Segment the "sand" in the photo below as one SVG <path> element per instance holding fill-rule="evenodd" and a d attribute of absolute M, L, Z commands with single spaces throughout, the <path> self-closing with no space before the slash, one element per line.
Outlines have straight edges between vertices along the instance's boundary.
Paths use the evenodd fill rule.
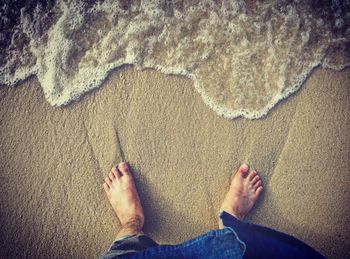
<path fill-rule="evenodd" d="M 350 109 L 349 100 L 350 69 L 340 72 L 317 68 L 301 90 L 276 107 L 262 120 L 235 119 L 231 121 L 220 117 L 207 107 L 192 86 L 192 80 L 177 76 L 168 76 L 152 70 L 138 71 L 129 66 L 112 73 L 102 88 L 85 95 L 79 100 L 68 106 L 60 108 L 51 107 L 45 100 L 42 90 L 36 78 L 32 78 L 15 87 L 1 87 L 0 130 L 0 177 L 1 181 L 0 198 L 0 258 L 94 258 L 103 253 L 114 239 L 119 226 L 102 188 L 103 179 L 113 164 L 121 159 L 116 140 L 116 131 L 119 136 L 122 149 L 133 170 L 146 214 L 145 232 L 160 243 L 177 243 L 217 228 L 218 209 L 229 185 L 229 176 L 241 162 L 246 161 L 260 172 L 266 190 L 248 220 L 291 234 L 306 242 L 329 258 L 350 258 L 350 208 L 349 139 Z"/>

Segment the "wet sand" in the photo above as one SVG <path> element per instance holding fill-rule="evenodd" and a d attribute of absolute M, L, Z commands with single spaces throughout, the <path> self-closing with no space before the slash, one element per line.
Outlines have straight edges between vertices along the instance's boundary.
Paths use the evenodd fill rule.
<path fill-rule="evenodd" d="M 94 258 L 107 249 L 114 238 L 119 226 L 102 188 L 102 183 L 112 164 L 121 160 L 116 138 L 118 132 L 122 149 L 126 159 L 132 167 L 145 209 L 146 217 L 145 232 L 161 243 L 177 243 L 217 228 L 218 209 L 229 185 L 229 176 L 241 162 L 245 161 L 260 172 L 266 190 L 248 220 L 294 235 L 314 247 L 326 256 L 332 258 L 350 258 L 350 210 L 348 202 L 350 198 L 349 150 L 350 102 L 350 69 L 338 72 L 318 68 L 297 93 L 275 107 L 264 119 L 254 120 L 241 119 L 228 120 L 218 116 L 206 106 L 192 85 L 192 80 L 177 76 L 168 76 L 152 70 L 140 71 L 126 67 L 113 73 L 101 88 L 83 96 L 79 101 L 62 108 L 51 107 L 46 101 L 39 83 L 33 78 L 15 87 L 0 87 L 0 132 L 0 177 L 1 181 L 0 198 L 0 258 Z"/>

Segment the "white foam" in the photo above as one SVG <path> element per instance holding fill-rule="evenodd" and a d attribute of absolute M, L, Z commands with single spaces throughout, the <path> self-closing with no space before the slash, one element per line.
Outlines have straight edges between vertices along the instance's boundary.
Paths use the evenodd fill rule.
<path fill-rule="evenodd" d="M 123 7 L 121 2 L 109 0 L 88 5 L 81 1 L 58 1 L 49 14 L 39 6 L 31 13 L 22 8 L 20 22 L 7 50 L 5 60 L 0 61 L 0 84 L 12 85 L 32 75 L 36 75 L 50 104 L 57 106 L 65 105 L 78 98 L 84 93 L 100 86 L 110 71 L 125 64 L 133 64 L 137 69 L 154 68 L 166 74 L 182 75 L 194 79 L 194 85 L 206 104 L 220 115 L 230 119 L 241 116 L 251 119 L 261 118 L 281 100 L 298 90 L 315 67 L 320 66 L 338 70 L 350 66 L 350 60 L 346 58 L 346 51 L 350 41 L 350 29 L 342 30 L 349 24 L 350 16 L 349 10 L 341 11 L 336 3 L 333 26 L 304 2 L 284 3 L 278 0 L 255 4 L 251 7 L 243 1 L 224 1 L 220 4 L 213 0 L 173 2 L 163 0 L 153 1 L 129 2 L 130 7 Z M 29 40 L 21 44 L 17 40 L 25 37 Z"/>

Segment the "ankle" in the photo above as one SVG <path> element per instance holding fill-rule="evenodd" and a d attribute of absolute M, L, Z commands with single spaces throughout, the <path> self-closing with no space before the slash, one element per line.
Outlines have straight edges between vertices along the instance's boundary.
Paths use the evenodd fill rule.
<path fill-rule="evenodd" d="M 230 210 L 228 213 L 228 211 L 224 211 L 226 212 L 233 216 L 237 219 L 241 221 L 243 221 L 245 217 L 246 216 L 240 213 L 238 213 L 234 211 Z"/>
<path fill-rule="evenodd" d="M 225 212 L 231 215 L 237 219 L 241 221 L 243 221 L 246 215 L 244 215 L 240 213 L 238 213 L 232 209 L 227 207 L 222 207 L 221 210 L 221 212 Z"/>
<path fill-rule="evenodd" d="M 126 223 L 122 223 L 121 229 L 120 230 L 117 235 L 117 239 L 119 237 L 130 235 L 133 235 L 142 233 L 142 230 L 144 222 L 142 218 L 138 216 L 135 216 L 127 221 Z"/>

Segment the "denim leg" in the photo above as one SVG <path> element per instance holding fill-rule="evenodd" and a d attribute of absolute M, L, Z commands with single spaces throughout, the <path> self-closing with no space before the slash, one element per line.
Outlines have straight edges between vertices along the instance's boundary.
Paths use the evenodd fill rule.
<path fill-rule="evenodd" d="M 161 245 L 147 249 L 141 252 L 123 256 L 120 258 L 141 259 L 172 259 L 179 258 L 183 259 L 187 258 L 224 259 L 242 259 L 242 254 L 244 253 L 245 245 L 238 238 L 232 228 L 225 228 L 223 229 L 219 229 L 212 231 L 177 245 Z"/>
<path fill-rule="evenodd" d="M 158 244 L 149 237 L 147 235 L 141 234 L 137 234 L 133 235 L 127 236 L 121 238 L 114 241 L 108 251 L 103 254 L 100 258 L 101 259 L 108 259 L 117 258 L 124 255 L 129 255 L 133 253 L 142 251 L 148 248 L 158 246 Z"/>
<path fill-rule="evenodd" d="M 238 220 L 234 216 L 224 211 L 220 215 L 220 217 L 224 226 L 232 228 L 237 234 L 240 239 L 246 244 L 246 251 L 243 258 L 314 258 L 325 258 L 315 250 L 301 241 L 289 235 L 273 230 L 269 228 Z"/>

